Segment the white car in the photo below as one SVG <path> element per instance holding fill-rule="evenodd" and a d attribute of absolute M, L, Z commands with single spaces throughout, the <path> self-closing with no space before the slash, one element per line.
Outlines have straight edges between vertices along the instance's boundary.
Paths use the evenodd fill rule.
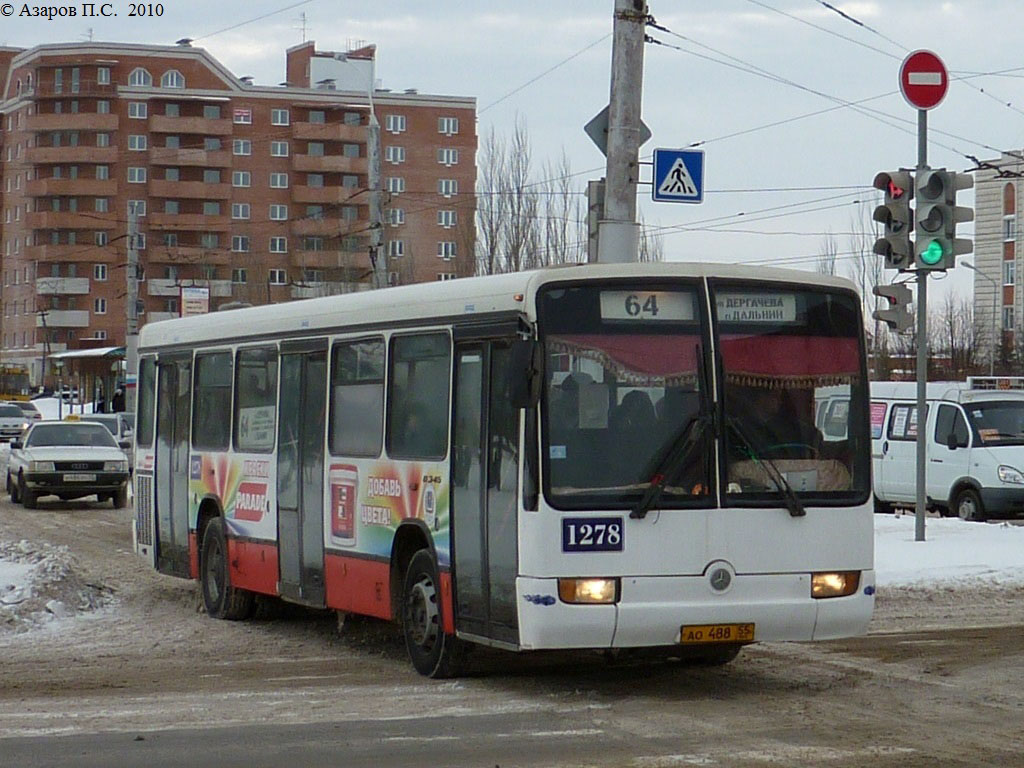
<path fill-rule="evenodd" d="M 39 496 L 54 495 L 65 501 L 96 494 L 100 502 L 111 499 L 115 509 L 127 506 L 129 467 L 123 448 L 103 425 L 87 422 L 38 422 L 29 427 L 23 438 L 12 441 L 7 474 L 7 490 L 13 502 L 22 502 L 26 508 L 36 508 Z"/>
<path fill-rule="evenodd" d="M 21 436 L 24 431 L 31 423 L 31 419 L 17 406 L 13 404 L 4 403 L 0 403 L 0 440 L 11 440 Z"/>

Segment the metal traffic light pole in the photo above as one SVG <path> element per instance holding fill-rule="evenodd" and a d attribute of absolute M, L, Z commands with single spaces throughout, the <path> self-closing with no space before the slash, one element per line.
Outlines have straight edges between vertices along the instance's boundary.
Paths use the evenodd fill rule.
<path fill-rule="evenodd" d="M 926 483 L 926 421 L 927 361 L 928 342 L 927 335 L 927 285 L 929 270 L 918 268 L 916 272 L 917 278 L 917 353 L 916 370 L 917 392 L 916 471 L 915 541 L 925 541 Z M 918 109 L 918 152 L 917 173 L 920 174 L 927 169 L 927 109 Z M 919 230 L 915 237 L 924 237 Z"/>

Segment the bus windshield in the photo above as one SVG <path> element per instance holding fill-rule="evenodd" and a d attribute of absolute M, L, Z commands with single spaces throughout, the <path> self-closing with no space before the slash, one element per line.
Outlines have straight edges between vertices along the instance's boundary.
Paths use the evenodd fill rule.
<path fill-rule="evenodd" d="M 718 284 L 714 292 L 724 388 L 726 494 L 730 503 L 778 503 L 779 474 L 798 495 L 825 503 L 847 503 L 866 496 L 869 486 L 869 472 L 863 448 L 868 434 L 864 405 L 867 387 L 860 360 L 860 314 L 854 298 L 845 294 L 787 288 Z M 816 427 L 816 410 L 822 401 L 831 402 L 827 435 Z"/>
<path fill-rule="evenodd" d="M 552 504 L 566 508 L 586 506 L 620 507 L 637 503 L 668 452 L 688 434 L 688 425 L 700 412 L 701 396 L 698 363 L 704 343 L 697 288 L 673 283 L 671 290 L 634 290 L 592 286 L 548 289 L 539 296 L 542 334 L 546 353 L 546 383 L 544 403 L 546 482 Z M 666 480 L 660 500 L 661 506 L 678 506 L 706 500 L 709 488 L 707 450 L 694 450 Z"/>
<path fill-rule="evenodd" d="M 972 426 L 982 446 L 1019 445 L 1024 444 L 1024 402 L 1016 401 L 983 401 L 969 404 L 966 408 Z"/>

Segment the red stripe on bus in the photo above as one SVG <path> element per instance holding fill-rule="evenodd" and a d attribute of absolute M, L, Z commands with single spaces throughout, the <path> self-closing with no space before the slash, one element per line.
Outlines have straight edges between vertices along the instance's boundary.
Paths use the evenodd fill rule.
<path fill-rule="evenodd" d="M 262 542 L 244 541 L 228 538 L 227 543 L 230 581 L 232 586 L 267 595 L 278 595 L 277 587 L 279 571 L 277 545 L 270 542 Z"/>
<path fill-rule="evenodd" d="M 390 563 L 325 553 L 325 573 L 326 597 L 328 608 L 371 616 L 387 620 L 392 618 L 390 587 Z"/>
<path fill-rule="evenodd" d="M 439 574 L 440 578 L 441 594 L 440 592 L 442 628 L 445 633 L 451 635 L 455 633 L 452 590 L 452 580 L 450 571 L 443 571 Z"/>
<path fill-rule="evenodd" d="M 191 579 L 196 580 L 199 578 L 199 562 L 198 539 L 195 531 L 189 531 L 189 573 Z"/>

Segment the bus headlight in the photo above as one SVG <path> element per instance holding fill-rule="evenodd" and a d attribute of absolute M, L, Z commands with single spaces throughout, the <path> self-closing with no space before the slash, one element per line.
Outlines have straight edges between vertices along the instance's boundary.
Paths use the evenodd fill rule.
<path fill-rule="evenodd" d="M 619 583 L 618 579 L 610 578 L 559 578 L 558 583 L 559 598 L 565 603 L 578 604 L 612 604 L 618 601 Z"/>
<path fill-rule="evenodd" d="M 819 599 L 848 596 L 857 591 L 860 578 L 860 571 L 847 571 L 845 572 L 821 572 L 812 574 L 811 589 L 812 598 Z"/>
<path fill-rule="evenodd" d="M 54 461 L 36 461 L 34 460 L 29 462 L 28 467 L 28 471 L 31 473 L 51 473 L 55 471 Z"/>
<path fill-rule="evenodd" d="M 998 474 L 999 480 L 1005 483 L 1018 484 L 1024 485 L 1024 475 L 1018 470 L 1012 467 L 1005 465 L 998 466 Z"/>
<path fill-rule="evenodd" d="M 127 465 L 127 461 L 122 461 L 117 460 L 113 461 L 105 461 L 103 472 L 127 472 L 128 468 Z"/>

